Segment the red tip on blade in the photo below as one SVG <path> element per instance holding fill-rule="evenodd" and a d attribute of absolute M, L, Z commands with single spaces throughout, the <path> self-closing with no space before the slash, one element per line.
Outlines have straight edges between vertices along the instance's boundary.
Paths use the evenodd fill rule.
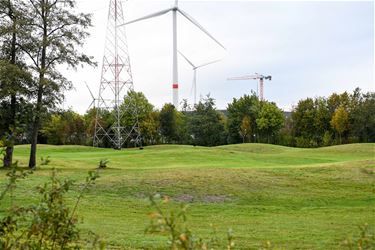
<path fill-rule="evenodd" d="M 176 83 L 172 85 L 173 87 L 173 89 L 178 89 L 178 83 Z"/>

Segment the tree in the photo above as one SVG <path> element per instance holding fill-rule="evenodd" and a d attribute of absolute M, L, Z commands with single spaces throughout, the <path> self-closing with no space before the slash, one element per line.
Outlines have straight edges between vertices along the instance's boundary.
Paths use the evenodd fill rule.
<path fill-rule="evenodd" d="M 122 109 L 122 114 L 123 114 L 121 123 L 126 127 L 127 131 L 131 131 L 134 125 L 138 120 L 138 124 L 143 140 L 155 136 L 147 133 L 154 133 L 154 128 L 156 121 L 151 121 L 148 119 L 152 119 L 157 118 L 151 114 L 154 110 L 154 107 L 148 100 L 142 92 L 128 91 L 126 96 L 124 97 L 124 101 L 119 108 Z"/>
<path fill-rule="evenodd" d="M 332 117 L 331 124 L 334 129 L 338 132 L 339 136 L 340 144 L 342 143 L 342 134 L 348 129 L 349 121 L 348 113 L 343 106 L 341 106 L 337 108 Z"/>
<path fill-rule="evenodd" d="M 169 103 L 166 103 L 162 108 L 160 112 L 160 130 L 161 134 L 165 140 L 166 142 L 171 143 L 176 142 L 177 138 L 178 127 L 177 124 L 177 111 L 173 105 Z"/>
<path fill-rule="evenodd" d="M 31 76 L 25 67 L 22 61 L 22 55 L 17 44 L 20 43 L 19 34 L 23 32 L 22 26 L 24 22 L 23 14 L 24 10 L 22 1 L 14 0 L 0 0 L 0 85 L 0 99 L 3 103 L 2 104 L 3 108 L 6 101 L 10 105 L 5 105 L 7 109 L 2 111 L 6 113 L 4 123 L 6 137 L 6 148 L 3 163 L 5 168 L 11 166 L 13 158 L 13 147 L 18 128 L 17 119 L 17 114 L 20 110 L 20 106 L 22 96 L 30 94 L 29 87 L 32 80 Z"/>
<path fill-rule="evenodd" d="M 193 112 L 189 111 L 183 111 L 181 112 L 177 111 L 177 136 L 177 142 L 181 144 L 190 144 L 192 143 L 190 134 L 189 133 L 189 120 Z"/>
<path fill-rule="evenodd" d="M 350 97 L 348 93 L 346 92 L 345 92 L 341 94 L 334 93 L 328 97 L 327 101 L 327 105 L 330 113 L 331 115 L 332 116 L 335 111 L 341 106 L 348 110 L 348 109 L 350 105 Z"/>
<path fill-rule="evenodd" d="M 248 139 L 251 134 L 251 125 L 250 118 L 247 116 L 245 116 L 242 120 L 240 130 L 240 134 L 243 139 L 243 143 L 245 143 L 245 140 L 247 137 Z"/>
<path fill-rule="evenodd" d="M 84 143 L 85 139 L 85 124 L 84 120 L 82 116 L 76 113 L 71 110 L 66 110 L 68 111 L 63 111 L 52 114 L 50 118 L 46 121 L 44 126 L 42 126 L 41 132 L 47 139 L 47 143 L 51 144 L 60 145 L 80 145 Z"/>
<path fill-rule="evenodd" d="M 76 5 L 75 0 L 29 0 L 27 7 L 27 11 L 23 14 L 28 18 L 28 23 L 25 28 L 28 32 L 24 38 L 27 42 L 24 44 L 19 44 L 20 48 L 28 55 L 38 79 L 36 86 L 36 100 L 32 130 L 31 149 L 29 163 L 29 168 L 35 168 L 36 162 L 37 139 L 43 111 L 48 107 L 53 106 L 60 101 L 63 96 L 63 91 L 70 88 L 71 84 L 56 68 L 57 65 L 65 64 L 75 69 L 80 64 L 85 64 L 94 65 L 90 57 L 80 52 L 75 48 L 82 46 L 88 35 L 86 31 L 91 25 L 91 16 L 83 13 L 75 14 L 74 12 Z"/>
<path fill-rule="evenodd" d="M 224 123 L 224 119 L 223 115 L 215 110 L 215 103 L 213 98 L 206 96 L 208 97 L 199 102 L 196 106 L 196 110 L 193 114 L 189 122 L 189 131 L 193 138 L 193 142 L 195 145 L 208 146 L 212 146 L 221 145 L 226 143 L 226 133 Z"/>
<path fill-rule="evenodd" d="M 239 135 L 242 119 L 246 116 L 248 116 L 250 120 L 250 129 L 251 127 L 250 135 L 256 134 L 257 130 L 256 119 L 257 119 L 260 107 L 259 106 L 259 100 L 256 94 L 252 92 L 252 95 L 245 95 L 238 99 L 234 98 L 232 103 L 228 104 L 227 110 L 228 112 L 228 143 L 239 143 L 244 139 Z"/>
<path fill-rule="evenodd" d="M 316 146 L 317 144 L 315 136 L 316 129 L 315 124 L 316 108 L 314 100 L 311 98 L 307 98 L 303 100 L 300 100 L 297 105 L 292 112 L 293 129 L 293 133 L 296 139 L 296 146 L 301 147 L 309 147 Z"/>
<path fill-rule="evenodd" d="M 63 132 L 64 128 L 63 129 L 64 125 L 61 116 L 57 114 L 52 114 L 50 120 L 46 121 L 46 125 L 41 129 L 42 134 L 47 137 L 47 143 L 57 145 L 62 145 L 64 144 L 63 139 L 64 141 L 65 136 Z"/>
<path fill-rule="evenodd" d="M 96 123 L 97 121 L 100 126 L 100 127 L 105 129 L 106 130 L 110 128 L 110 127 L 114 122 L 114 118 L 110 110 L 101 109 L 99 112 L 97 108 L 90 108 L 83 117 L 85 126 L 86 141 L 85 145 L 93 145 L 93 141 L 95 132 Z M 104 137 L 102 141 L 100 146 L 105 147 L 111 147 L 112 143 L 109 139 L 108 137 Z"/>
<path fill-rule="evenodd" d="M 283 111 L 278 108 L 275 103 L 266 102 L 262 102 L 261 105 L 261 109 L 259 115 L 259 116 L 256 120 L 256 121 L 260 134 L 267 137 L 267 142 L 270 143 L 270 137 L 274 137 L 278 132 L 280 130 L 284 123 L 285 118 L 284 117 Z"/>
<path fill-rule="evenodd" d="M 287 146 L 295 146 L 295 139 L 293 135 L 293 121 L 290 116 L 286 116 L 285 119 L 283 127 L 280 130 L 278 134 L 277 140 L 277 144 Z"/>
<path fill-rule="evenodd" d="M 143 141 L 147 146 L 147 144 L 151 145 L 156 144 L 160 141 L 160 134 L 159 130 L 160 124 L 160 112 L 156 111 L 151 111 L 145 119 L 140 122 L 140 128 L 143 140 Z"/>
<path fill-rule="evenodd" d="M 314 100 L 315 111 L 314 124 L 315 130 L 314 135 L 313 135 L 319 146 L 320 145 L 325 145 L 327 144 L 328 134 L 331 134 L 332 130 L 331 126 L 330 125 L 331 116 L 329 110 L 326 98 L 318 97 Z"/>
<path fill-rule="evenodd" d="M 349 133 L 351 137 L 359 142 L 375 142 L 375 92 L 364 93 L 362 94 L 359 89 L 356 89 L 351 96 L 351 106 L 349 116 Z"/>

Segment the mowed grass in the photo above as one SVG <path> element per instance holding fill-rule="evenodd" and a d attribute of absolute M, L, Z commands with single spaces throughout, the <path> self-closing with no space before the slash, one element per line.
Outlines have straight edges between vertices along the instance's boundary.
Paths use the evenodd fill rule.
<path fill-rule="evenodd" d="M 89 170 L 94 170 L 101 159 L 109 159 L 108 168 L 102 171 L 96 184 L 83 199 L 78 212 L 83 221 L 80 226 L 84 232 L 90 230 L 98 234 L 107 242 L 108 248 L 123 249 L 166 249 L 166 235 L 143 234 L 149 222 L 148 214 L 152 209 L 147 198 L 149 194 L 156 193 L 170 196 L 172 201 L 169 206 L 178 207 L 180 203 L 189 203 L 188 218 L 190 226 L 194 233 L 202 237 L 210 237 L 214 226 L 218 235 L 224 242 L 227 229 L 232 228 L 234 232 L 236 247 L 240 249 L 256 249 L 269 240 L 276 247 L 288 249 L 341 249 L 340 243 L 347 237 L 359 233 L 358 226 L 367 223 L 374 228 L 375 222 L 375 144 L 354 144 L 315 149 L 302 149 L 260 144 L 241 144 L 209 148 L 188 146 L 168 145 L 147 147 L 143 150 L 135 149 L 128 149 L 120 151 L 79 146 L 57 146 L 39 145 L 38 158 L 50 156 L 52 162 L 47 166 L 40 166 L 36 172 L 27 179 L 19 182 L 16 198 L 16 204 L 28 204 L 37 201 L 37 193 L 34 187 L 48 180 L 53 167 L 57 169 L 61 178 L 70 178 L 82 183 Z M 29 146 L 16 146 L 15 153 L 21 167 L 27 165 Z M 4 186 L 6 171 L 0 171 L 0 188 Z M 0 215 L 9 203 L 7 199 L 0 202 Z M 69 195 L 69 203 L 73 201 L 79 187 Z"/>

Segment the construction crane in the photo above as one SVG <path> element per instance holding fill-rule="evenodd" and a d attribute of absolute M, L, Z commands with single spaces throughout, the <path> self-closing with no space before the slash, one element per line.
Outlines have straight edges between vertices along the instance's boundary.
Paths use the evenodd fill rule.
<path fill-rule="evenodd" d="M 264 80 L 271 80 L 272 76 L 267 76 L 261 75 L 257 73 L 253 74 L 255 75 L 249 75 L 238 77 L 233 77 L 226 79 L 229 80 L 259 80 L 259 86 L 260 92 L 259 94 L 260 100 L 264 101 Z"/>

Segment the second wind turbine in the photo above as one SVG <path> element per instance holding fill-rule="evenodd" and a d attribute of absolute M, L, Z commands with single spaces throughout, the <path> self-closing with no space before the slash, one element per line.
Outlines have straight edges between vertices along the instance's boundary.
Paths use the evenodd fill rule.
<path fill-rule="evenodd" d="M 140 18 L 118 25 L 121 26 L 126 25 L 147 19 L 163 15 L 171 11 L 172 11 L 173 15 L 173 62 L 172 69 L 173 74 L 172 76 L 173 100 L 173 104 L 177 110 L 179 102 L 178 95 L 178 60 L 177 55 L 178 51 L 177 46 L 177 12 L 178 12 L 196 26 L 220 46 L 224 49 L 226 48 L 217 40 L 195 20 L 184 11 L 178 7 L 178 0 L 175 0 L 175 5 L 171 8 L 160 11 Z"/>
<path fill-rule="evenodd" d="M 203 67 L 220 61 L 221 60 L 216 60 L 205 63 L 197 66 L 192 63 L 186 56 L 179 51 L 178 52 L 192 67 L 194 72 L 193 79 L 193 84 L 192 88 L 194 89 L 194 106 L 195 106 L 197 102 L 196 103 L 197 85 L 196 83 L 197 79 L 197 69 Z"/>

